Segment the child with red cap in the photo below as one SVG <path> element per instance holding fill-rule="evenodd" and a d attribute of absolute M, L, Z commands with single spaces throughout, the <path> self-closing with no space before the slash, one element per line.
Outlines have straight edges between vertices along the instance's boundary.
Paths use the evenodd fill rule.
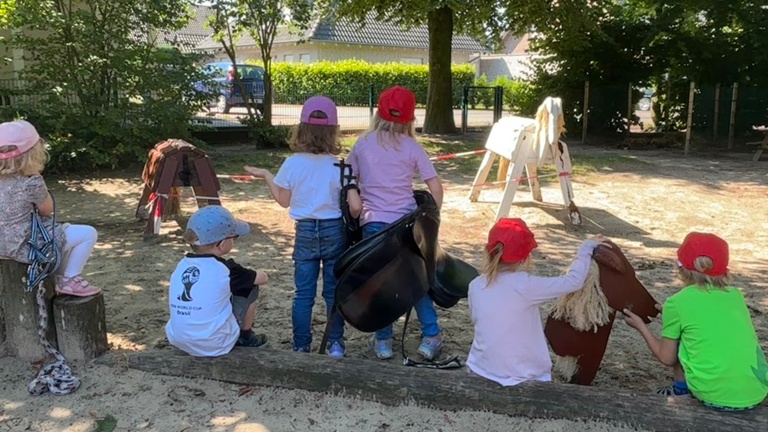
<path fill-rule="evenodd" d="M 362 209 L 360 220 L 364 238 L 370 237 L 418 207 L 413 196 L 413 180 L 416 172 L 426 184 L 439 208 L 442 204 L 443 190 L 436 171 L 423 147 L 416 141 L 414 128 L 416 99 L 414 94 L 406 88 L 395 86 L 384 91 L 379 97 L 378 108 L 367 132 L 358 139 L 350 153 L 348 159 L 354 173 L 358 176 Z M 418 352 L 428 360 L 435 358 L 443 346 L 436 310 L 430 296 L 424 296 L 414 307 L 420 323 L 423 337 Z M 375 354 L 380 359 L 393 358 L 393 332 L 391 325 L 376 332 L 372 343 Z"/>
<path fill-rule="evenodd" d="M 300 123 L 293 128 L 288 144 L 295 153 L 284 161 L 276 175 L 265 169 L 245 166 L 245 170 L 255 177 L 264 178 L 275 201 L 283 207 L 290 207 L 289 216 L 295 221 L 294 264 L 294 280 L 296 288 L 292 306 L 293 348 L 294 352 L 310 352 L 312 339 L 312 315 L 321 267 L 323 280 L 322 295 L 326 304 L 326 312 L 329 316 L 333 308 L 337 281 L 333 269 L 336 261 L 346 249 L 345 226 L 342 217 L 340 198 L 341 189 L 339 161 L 336 157 L 341 151 L 337 106 L 331 99 L 323 96 L 316 96 L 308 99 L 302 107 Z M 343 358 L 346 352 L 343 339 L 344 331 L 344 321 L 341 314 L 336 314 L 329 333 L 329 357 Z M 357 217 L 362 206 L 356 190 L 348 190 L 347 197 L 353 217 Z"/>
<path fill-rule="evenodd" d="M 538 246 L 533 234 L 522 219 L 514 218 L 502 218 L 490 230 L 485 253 L 485 262 L 482 274 L 470 282 L 468 297 L 471 319 L 474 329 L 474 337 L 467 363 L 469 371 L 505 386 L 513 386 L 525 381 L 551 381 L 552 364 L 543 328 L 539 307 L 543 303 L 580 289 L 586 281 L 594 248 L 605 241 L 602 236 L 596 236 L 582 243 L 567 274 L 559 277 L 540 277 L 528 273 L 532 251 Z"/>
<path fill-rule="evenodd" d="M 81 275 L 97 240 L 97 232 L 92 226 L 71 224 L 53 224 L 54 201 L 41 174 L 49 157 L 43 141 L 33 125 L 25 121 L 14 121 L 0 124 L 0 204 L 0 259 L 8 259 L 23 263 L 30 263 L 29 252 L 29 243 L 32 231 L 30 219 L 35 206 L 45 227 L 53 236 L 61 257 L 56 279 L 56 293 L 84 297 L 97 294 L 102 290 L 84 280 Z"/>
<path fill-rule="evenodd" d="M 687 287 L 667 299 L 662 310 L 662 326 L 661 339 L 652 334 L 641 318 L 627 309 L 623 310 L 627 324 L 639 331 L 658 360 L 673 369 L 674 385 L 658 390 L 659 394 L 670 396 L 692 395 L 711 408 L 730 411 L 750 409 L 761 403 L 768 394 L 768 366 L 758 340 L 744 297 L 740 290 L 730 285 L 731 279 L 728 268 L 729 255 L 728 244 L 718 236 L 706 233 L 690 232 L 678 250 L 678 275 Z"/>

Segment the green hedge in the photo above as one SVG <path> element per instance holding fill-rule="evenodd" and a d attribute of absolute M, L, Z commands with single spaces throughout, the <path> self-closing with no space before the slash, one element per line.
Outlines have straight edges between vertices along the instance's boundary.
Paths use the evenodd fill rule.
<path fill-rule="evenodd" d="M 415 93 L 419 105 L 426 105 L 428 82 L 428 66 L 397 63 L 369 63 L 359 60 L 348 60 L 337 62 L 320 62 L 311 64 L 295 63 L 273 63 L 272 68 L 272 78 L 275 94 L 274 104 L 301 104 L 309 97 L 320 94 L 326 95 L 335 100 L 337 104 L 347 106 L 368 106 L 371 85 L 373 85 L 373 102 L 375 103 L 380 92 L 389 87 L 396 85 L 407 87 Z M 463 85 L 473 85 L 476 70 L 470 65 L 452 65 L 453 83 L 452 90 L 454 105 L 459 108 Z M 260 63 L 255 60 L 248 63 Z"/>

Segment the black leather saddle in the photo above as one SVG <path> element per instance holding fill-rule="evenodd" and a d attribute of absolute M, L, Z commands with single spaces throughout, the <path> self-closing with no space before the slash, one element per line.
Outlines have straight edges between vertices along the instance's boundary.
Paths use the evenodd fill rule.
<path fill-rule="evenodd" d="M 354 245 L 337 260 L 334 271 L 338 281 L 335 296 L 336 307 L 348 323 L 362 332 L 373 332 L 391 324 L 407 312 L 425 295 L 430 295 L 437 305 L 444 308 L 451 308 L 462 298 L 467 298 L 468 283 L 479 274 L 474 267 L 442 250 L 437 240 L 440 222 L 439 210 L 431 194 L 425 191 L 413 191 L 418 206 L 416 210 L 398 220 L 377 234 Z"/>

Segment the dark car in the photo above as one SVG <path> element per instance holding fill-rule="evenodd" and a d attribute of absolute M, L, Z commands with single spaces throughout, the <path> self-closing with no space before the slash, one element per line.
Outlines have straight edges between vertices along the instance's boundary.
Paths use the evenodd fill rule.
<path fill-rule="evenodd" d="M 213 62 L 205 65 L 204 69 L 217 84 L 216 88 L 208 89 L 200 82 L 196 86 L 199 91 L 208 91 L 214 94 L 218 94 L 211 104 L 221 113 L 229 113 L 231 108 L 245 106 L 249 102 L 255 105 L 256 109 L 263 113 L 264 89 L 264 69 L 260 66 L 245 64 L 238 64 L 234 65 L 230 62 Z M 250 100 L 246 100 L 241 92 L 241 88 L 236 84 L 234 73 L 235 65 L 246 92 L 250 96 Z"/>

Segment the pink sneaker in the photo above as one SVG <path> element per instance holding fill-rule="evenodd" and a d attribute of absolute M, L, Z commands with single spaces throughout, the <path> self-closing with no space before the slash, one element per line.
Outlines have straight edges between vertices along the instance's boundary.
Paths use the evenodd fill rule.
<path fill-rule="evenodd" d="M 101 289 L 90 284 L 80 276 L 69 278 L 65 278 L 61 276 L 57 276 L 56 287 L 56 292 L 60 294 L 82 297 L 89 297 L 100 293 Z"/>

